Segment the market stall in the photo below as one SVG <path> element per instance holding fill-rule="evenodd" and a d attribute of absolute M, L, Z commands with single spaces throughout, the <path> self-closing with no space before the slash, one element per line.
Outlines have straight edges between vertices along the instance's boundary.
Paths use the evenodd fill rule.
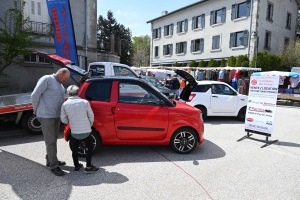
<path fill-rule="evenodd" d="M 278 75 L 279 77 L 279 83 L 277 99 L 280 99 L 290 101 L 291 103 L 298 102 L 300 101 L 300 85 L 299 80 L 300 74 L 295 72 L 272 71 L 271 71 L 267 72 L 257 72 L 252 74 L 252 76 L 261 76 L 262 74 L 267 75 L 273 76 Z"/>

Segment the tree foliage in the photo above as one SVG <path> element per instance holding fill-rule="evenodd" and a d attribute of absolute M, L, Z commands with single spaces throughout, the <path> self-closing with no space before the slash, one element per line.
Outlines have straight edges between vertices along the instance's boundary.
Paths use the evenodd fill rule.
<path fill-rule="evenodd" d="M 193 60 L 193 62 L 192 60 L 189 64 L 189 67 L 197 67 L 198 65 L 198 63 L 197 62 Z"/>
<path fill-rule="evenodd" d="M 285 47 L 280 50 L 280 56 L 282 63 L 282 65 L 286 66 L 289 70 L 293 67 L 297 67 L 300 66 L 300 41 L 290 41 L 289 43 L 285 45 Z"/>
<path fill-rule="evenodd" d="M 206 62 L 204 60 L 200 60 L 202 61 L 199 61 L 198 66 L 199 67 L 206 67 Z"/>
<path fill-rule="evenodd" d="M 150 38 L 147 34 L 146 36 L 134 37 L 133 38 L 133 64 L 136 66 L 150 66 Z"/>
<path fill-rule="evenodd" d="M 14 65 L 18 65 L 24 62 L 23 55 L 29 55 L 31 48 L 35 46 L 33 41 L 32 34 L 31 30 L 23 30 L 24 24 L 29 20 L 24 18 L 22 10 L 26 2 L 22 1 L 22 9 L 18 8 L 16 0 L 13 0 L 13 7 L 8 9 L 4 14 L 4 19 L 0 18 L 0 33 L 0 76 L 6 76 L 3 71 L 8 67 Z"/>
<path fill-rule="evenodd" d="M 266 52 L 258 52 L 257 57 L 256 67 L 262 69 L 262 71 L 274 71 L 272 70 L 280 71 L 285 70 L 284 66 L 282 64 L 280 56 L 275 55 L 273 54 L 269 54 Z M 255 65 L 256 55 L 255 55 L 252 60 L 250 65 L 251 67 L 255 67 Z"/>
<path fill-rule="evenodd" d="M 236 58 L 234 56 L 230 56 L 228 60 L 228 66 L 233 67 L 235 67 L 236 62 Z"/>
<path fill-rule="evenodd" d="M 220 65 L 220 67 L 226 67 L 226 62 L 224 58 L 222 58 Z"/>
<path fill-rule="evenodd" d="M 208 67 L 217 67 L 218 66 L 218 62 L 216 60 L 212 59 L 211 59 L 208 64 Z"/>
<path fill-rule="evenodd" d="M 181 65 L 177 62 L 176 62 L 172 65 L 175 67 L 179 67 Z"/>
<path fill-rule="evenodd" d="M 247 55 L 239 55 L 237 59 L 236 60 L 235 67 L 249 67 L 249 60 Z"/>
<path fill-rule="evenodd" d="M 120 57 L 120 63 L 126 64 L 131 66 L 132 62 L 133 50 L 131 37 L 132 37 L 131 31 L 129 28 L 125 28 L 125 26 L 121 24 L 117 23 L 117 21 L 114 17 L 112 11 L 108 11 L 107 14 L 107 18 L 101 15 L 98 17 L 97 28 L 97 42 L 98 48 L 102 49 L 102 48 L 106 49 L 110 49 L 111 35 L 114 35 L 115 41 L 116 45 L 117 45 L 121 44 Z"/>

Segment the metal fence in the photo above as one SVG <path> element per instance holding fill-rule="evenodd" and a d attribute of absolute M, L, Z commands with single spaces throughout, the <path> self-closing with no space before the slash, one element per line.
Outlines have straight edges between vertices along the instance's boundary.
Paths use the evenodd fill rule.
<path fill-rule="evenodd" d="M 26 21 L 26 22 L 23 26 L 23 30 L 30 30 L 35 33 L 40 34 L 49 35 L 53 35 L 53 29 L 52 24 L 42 23 L 43 22 L 30 21 Z"/>

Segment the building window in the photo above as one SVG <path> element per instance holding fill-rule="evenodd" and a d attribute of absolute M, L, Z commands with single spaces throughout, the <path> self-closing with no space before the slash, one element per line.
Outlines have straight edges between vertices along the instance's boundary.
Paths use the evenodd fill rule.
<path fill-rule="evenodd" d="M 192 29 L 196 29 L 205 27 L 205 14 L 203 14 L 192 18 Z"/>
<path fill-rule="evenodd" d="M 235 47 L 243 46 L 247 46 L 248 44 L 248 30 L 243 31 L 238 32 L 230 33 L 230 48 Z"/>
<path fill-rule="evenodd" d="M 212 41 L 212 50 L 215 50 L 220 49 L 220 35 L 215 35 L 217 36 L 213 36 Z"/>
<path fill-rule="evenodd" d="M 288 12 L 287 15 L 286 23 L 286 27 L 287 29 L 291 29 L 291 20 L 292 16 L 291 13 Z"/>
<path fill-rule="evenodd" d="M 248 0 L 245 2 L 237 4 L 233 4 L 232 6 L 231 17 L 232 20 L 239 18 L 246 17 L 246 16 L 250 16 L 251 4 L 251 0 Z"/>
<path fill-rule="evenodd" d="M 226 9 L 224 6 L 222 9 L 211 11 L 210 16 L 210 23 L 211 25 L 215 24 L 224 23 L 226 20 Z"/>
<path fill-rule="evenodd" d="M 188 42 L 178 42 L 180 43 L 176 43 L 176 54 L 179 54 L 186 53 L 187 43 Z"/>
<path fill-rule="evenodd" d="M 203 52 L 204 48 L 204 39 L 202 38 L 200 39 L 196 39 L 191 41 L 191 52 Z"/>
<path fill-rule="evenodd" d="M 187 32 L 188 24 L 188 20 L 186 19 L 183 21 L 181 21 L 177 22 L 177 33 Z"/>
<path fill-rule="evenodd" d="M 37 2 L 38 14 L 40 17 L 41 15 L 41 2 Z"/>
<path fill-rule="evenodd" d="M 153 29 L 152 35 L 153 39 L 156 39 L 161 37 L 161 28 L 160 27 L 156 29 Z"/>
<path fill-rule="evenodd" d="M 159 47 L 157 46 L 155 46 L 155 55 L 154 53 L 155 57 L 159 57 L 158 56 L 159 51 L 158 53 Z"/>
<path fill-rule="evenodd" d="M 273 11 L 274 7 L 273 3 L 269 2 L 268 3 L 266 17 L 267 20 L 273 22 Z"/>
<path fill-rule="evenodd" d="M 171 44 L 166 44 L 168 45 L 164 45 L 163 48 L 163 55 L 172 55 L 173 47 L 173 45 Z"/>
<path fill-rule="evenodd" d="M 173 34 L 173 24 L 168 25 L 164 26 L 164 36 L 174 35 Z"/>
<path fill-rule="evenodd" d="M 35 54 L 31 54 L 29 55 L 25 55 L 24 58 L 25 62 L 36 63 L 46 63 L 50 64 L 51 62 L 48 60 Z"/>
<path fill-rule="evenodd" d="M 266 31 L 265 35 L 264 48 L 264 49 L 268 50 L 272 49 L 270 48 L 271 46 L 271 32 L 270 31 Z"/>
<path fill-rule="evenodd" d="M 33 1 L 31 1 L 31 14 L 34 15 L 35 15 L 35 2 Z"/>

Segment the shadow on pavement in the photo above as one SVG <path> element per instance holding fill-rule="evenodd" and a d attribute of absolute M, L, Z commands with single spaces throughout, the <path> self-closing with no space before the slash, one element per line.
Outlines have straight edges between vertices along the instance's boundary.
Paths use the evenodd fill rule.
<path fill-rule="evenodd" d="M 204 124 L 221 125 L 219 124 L 244 124 L 244 122 L 240 121 L 239 121 L 237 117 L 225 117 L 213 116 L 209 116 L 211 117 L 207 117 L 204 121 Z"/>
<path fill-rule="evenodd" d="M 19 156 L 5 151 L 0 150 L 0 169 L 1 167 L 0 180 L 0 184 L 9 184 L 17 196 L 22 199 L 68 199 L 72 190 L 72 186 L 85 186 L 98 185 L 103 183 L 110 184 L 120 184 L 128 181 L 128 178 L 116 172 L 108 172 L 101 168 L 99 173 L 88 175 L 82 171 L 78 172 L 74 172 L 72 167 L 61 167 L 65 171 L 69 170 L 69 174 L 65 174 L 65 176 L 59 177 L 52 174 L 49 169 L 42 165 Z M 0 190 L 1 195 L 1 199 L 11 199 L 15 198 L 12 194 L 10 188 L 6 189 L 2 186 Z"/>

